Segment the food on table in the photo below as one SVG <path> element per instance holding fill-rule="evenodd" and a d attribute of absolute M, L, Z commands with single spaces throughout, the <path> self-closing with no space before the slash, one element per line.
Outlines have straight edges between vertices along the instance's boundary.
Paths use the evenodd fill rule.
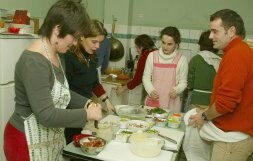
<path fill-rule="evenodd" d="M 133 133 L 132 131 L 127 129 L 122 129 L 124 130 L 120 130 L 116 133 L 115 140 L 115 141 L 122 142 L 127 142 L 129 138 Z"/>
<path fill-rule="evenodd" d="M 149 127 L 149 123 L 145 121 L 139 120 L 130 120 L 128 123 L 128 128 L 133 131 L 135 132 L 138 131 L 144 131 L 148 129 Z"/>
<path fill-rule="evenodd" d="M 95 155 L 99 153 L 99 152 L 103 150 L 106 144 L 106 141 L 103 139 L 99 137 L 93 136 L 88 136 L 90 137 L 85 137 L 80 140 L 79 143 L 81 147 L 81 150 L 86 154 L 91 155 Z"/>
<path fill-rule="evenodd" d="M 169 114 L 167 121 L 168 119 L 168 126 L 172 128 L 179 128 L 180 124 L 181 124 L 181 120 L 182 114 L 178 113 L 174 113 L 170 115 Z"/>
<path fill-rule="evenodd" d="M 146 133 L 154 135 L 158 135 L 159 131 L 154 129 L 148 129 L 150 130 L 145 131 Z"/>
<path fill-rule="evenodd" d="M 150 109 L 150 113 L 160 114 L 167 113 L 167 111 L 161 108 L 152 108 L 154 109 Z"/>

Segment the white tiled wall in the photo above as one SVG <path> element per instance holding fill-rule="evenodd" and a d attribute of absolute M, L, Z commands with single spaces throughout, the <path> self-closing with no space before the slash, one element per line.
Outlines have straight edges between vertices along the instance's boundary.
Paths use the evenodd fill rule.
<path fill-rule="evenodd" d="M 117 25 L 115 30 L 115 34 L 117 34 L 124 35 L 120 38 L 118 38 L 122 43 L 125 49 L 125 55 L 123 59 L 117 62 L 111 62 L 110 61 L 109 66 L 120 67 L 125 67 L 125 63 L 128 58 L 129 48 L 131 48 L 131 52 L 134 58 L 137 53 L 135 49 L 134 40 L 135 36 L 142 34 L 147 34 L 153 38 L 155 39 L 156 46 L 159 48 L 160 46 L 160 42 L 159 38 L 160 32 L 164 27 L 155 27 L 139 26 L 135 26 Z M 182 40 L 183 39 L 187 41 L 182 41 L 180 45 L 180 48 L 183 53 L 182 54 L 186 55 L 188 59 L 189 59 L 196 54 L 199 50 L 199 44 L 198 46 L 197 41 L 202 31 L 202 30 L 181 29 L 179 29 L 181 36 Z M 107 30 L 109 34 L 111 30 L 111 24 L 104 24 Z M 130 35 L 133 37 L 129 39 L 125 36 Z M 190 55 L 186 54 L 190 53 Z"/>

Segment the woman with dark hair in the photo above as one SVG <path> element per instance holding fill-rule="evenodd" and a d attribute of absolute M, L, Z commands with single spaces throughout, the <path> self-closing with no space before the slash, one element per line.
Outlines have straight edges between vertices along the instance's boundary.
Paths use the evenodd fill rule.
<path fill-rule="evenodd" d="M 156 50 L 154 42 L 148 35 L 144 34 L 140 35 L 135 38 L 135 46 L 137 51 L 140 55 L 140 57 L 138 61 L 136 71 L 134 76 L 132 80 L 127 83 L 126 85 L 118 86 L 116 92 L 119 95 L 126 91 L 127 90 L 131 90 L 133 89 L 142 83 L 142 78 L 145 66 L 146 60 L 149 54 L 150 53 L 155 50 Z"/>
<path fill-rule="evenodd" d="M 175 27 L 170 26 L 165 28 L 161 31 L 160 37 L 162 44 L 160 49 L 149 54 L 147 59 L 143 76 L 143 82 L 145 89 L 148 94 L 148 96 L 145 101 L 146 106 L 158 107 L 168 109 L 175 112 L 180 112 L 181 108 L 180 95 L 183 92 L 187 85 L 187 80 L 188 66 L 186 57 L 178 52 L 179 45 L 181 41 L 180 34 L 179 30 Z"/>
<path fill-rule="evenodd" d="M 59 0 L 50 8 L 39 32 L 40 38 L 33 41 L 29 47 L 24 51 L 16 64 L 15 73 L 15 110 L 5 128 L 4 135 L 4 150 L 7 161 L 36 161 L 38 160 L 43 161 L 47 160 L 52 161 L 59 161 L 63 160 L 61 153 L 65 144 L 64 131 L 64 127 L 82 127 L 86 125 L 87 120 L 98 120 L 102 118 L 101 106 L 90 102 L 91 100 L 69 90 L 68 82 L 65 77 L 64 70 L 65 65 L 62 54 L 66 52 L 71 46 L 76 44 L 78 36 L 86 32 L 85 28 L 89 25 L 90 21 L 85 9 L 80 1 L 68 0 Z M 70 109 L 66 109 L 67 105 Z"/>
<path fill-rule="evenodd" d="M 189 64 L 188 77 L 188 90 L 193 92 L 191 94 L 191 98 L 190 102 L 191 106 L 190 108 L 200 107 L 200 106 L 204 108 L 208 106 L 209 105 L 212 92 L 213 85 L 213 81 L 219 66 L 220 60 L 221 62 L 221 57 L 217 55 L 218 51 L 218 49 L 213 48 L 213 43 L 211 39 L 209 38 L 210 32 L 210 30 L 206 31 L 204 31 L 201 35 L 198 42 L 200 49 L 199 53 L 192 58 Z"/>
<path fill-rule="evenodd" d="M 109 99 L 103 87 L 99 82 L 97 66 L 97 59 L 96 50 L 98 49 L 106 34 L 106 32 L 101 22 L 97 20 L 92 20 L 91 22 L 89 31 L 80 37 L 78 41 L 76 46 L 73 46 L 72 51 L 65 54 L 66 71 L 66 75 L 70 86 L 70 89 L 87 98 L 91 98 L 93 93 L 103 102 L 107 104 L 106 105 L 109 112 L 114 109 L 114 108 Z M 65 134 L 67 143 L 71 143 L 73 135 L 81 133 L 82 128 L 65 128 Z"/>

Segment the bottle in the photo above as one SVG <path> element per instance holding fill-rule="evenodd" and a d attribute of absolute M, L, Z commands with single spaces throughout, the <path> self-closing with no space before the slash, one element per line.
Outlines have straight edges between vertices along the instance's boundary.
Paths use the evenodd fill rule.
<path fill-rule="evenodd" d="M 139 58 L 139 54 L 138 56 L 137 54 L 134 60 L 134 67 L 133 74 L 134 76 L 136 71 Z"/>
<path fill-rule="evenodd" d="M 129 48 L 129 60 L 127 62 L 127 66 L 129 73 L 130 78 L 132 78 L 134 67 L 134 62 L 133 57 L 131 53 L 131 48 Z"/>

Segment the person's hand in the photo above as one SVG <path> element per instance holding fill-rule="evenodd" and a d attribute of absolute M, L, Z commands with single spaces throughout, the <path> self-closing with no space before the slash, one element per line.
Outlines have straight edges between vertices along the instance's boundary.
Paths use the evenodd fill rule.
<path fill-rule="evenodd" d="M 87 120 L 100 120 L 102 118 L 102 114 L 101 105 L 97 103 L 92 102 L 91 101 L 86 109 L 87 115 Z"/>
<path fill-rule="evenodd" d="M 159 99 L 159 95 L 157 91 L 155 90 L 154 90 L 150 93 L 150 97 L 155 100 L 155 99 Z"/>
<path fill-rule="evenodd" d="M 127 90 L 127 86 L 125 85 L 121 86 L 118 86 L 116 89 L 116 94 L 119 95 L 120 95 Z"/>
<path fill-rule="evenodd" d="M 107 99 L 106 102 L 106 106 L 109 113 L 113 113 L 114 110 L 115 112 L 115 109 L 111 102 Z"/>
<path fill-rule="evenodd" d="M 202 114 L 205 110 L 206 111 L 206 110 L 207 109 L 203 110 L 197 108 L 197 114 L 190 116 L 189 119 L 190 120 L 188 126 L 193 126 L 194 128 L 198 127 L 196 128 L 200 128 L 206 123 L 202 118 Z"/>
<path fill-rule="evenodd" d="M 174 89 L 172 89 L 169 94 L 170 98 L 175 99 L 177 96 L 176 90 Z"/>

